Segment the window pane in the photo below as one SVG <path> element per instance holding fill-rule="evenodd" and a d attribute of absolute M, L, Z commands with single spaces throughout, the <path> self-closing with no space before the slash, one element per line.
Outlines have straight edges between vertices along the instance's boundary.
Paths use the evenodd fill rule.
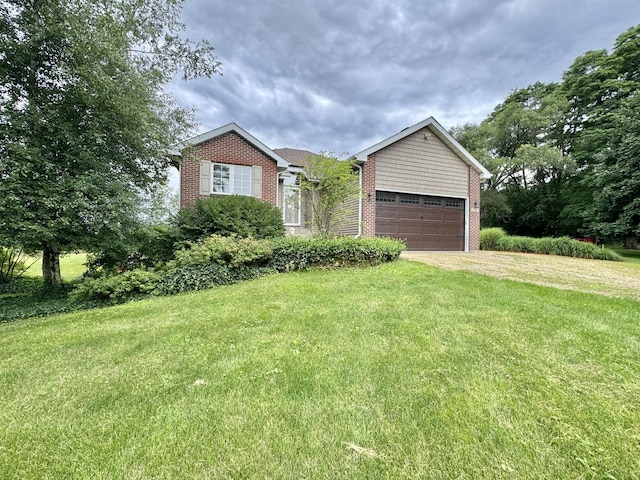
<path fill-rule="evenodd" d="M 234 185 L 233 194 L 245 195 L 247 196 L 251 195 L 251 167 L 245 166 L 234 166 Z"/>
<path fill-rule="evenodd" d="M 395 203 L 396 201 L 396 194 L 392 193 L 380 192 L 376 192 L 376 200 L 377 202 L 388 203 Z"/>
<path fill-rule="evenodd" d="M 300 192 L 299 188 L 285 186 L 283 191 L 284 199 L 284 224 L 299 224 L 300 222 L 299 218 L 300 212 Z"/>
<path fill-rule="evenodd" d="M 419 204 L 420 202 L 420 197 L 413 195 L 401 195 L 400 198 L 400 203 L 403 204 Z"/>
<path fill-rule="evenodd" d="M 424 205 L 429 206 L 434 206 L 441 207 L 442 205 L 442 199 L 435 197 L 424 197 Z"/>
<path fill-rule="evenodd" d="M 213 164 L 212 183 L 212 192 L 217 193 L 231 193 L 231 187 L 230 183 L 231 171 L 228 165 Z"/>

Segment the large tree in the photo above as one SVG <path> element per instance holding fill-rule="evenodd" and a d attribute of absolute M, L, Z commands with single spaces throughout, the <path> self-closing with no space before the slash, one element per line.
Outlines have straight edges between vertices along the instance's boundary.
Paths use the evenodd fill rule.
<path fill-rule="evenodd" d="M 481 221 L 483 226 L 500 226 L 512 233 L 534 235 L 553 235 L 567 233 L 560 222 L 547 222 L 547 218 L 558 217 L 564 206 L 563 197 L 565 187 L 575 171 L 573 160 L 567 153 L 567 141 L 564 128 L 568 102 L 560 94 L 558 84 L 535 83 L 526 88 L 515 90 L 479 125 L 467 125 L 454 129 L 453 135 L 492 172 L 492 176 L 484 186 L 481 195 Z"/>
<path fill-rule="evenodd" d="M 640 113 L 640 24 L 626 31 L 618 37 L 611 54 L 604 50 L 588 52 L 575 60 L 564 76 L 562 90 L 570 101 L 571 122 L 570 127 L 573 137 L 572 152 L 581 167 L 580 184 L 582 194 L 576 200 L 591 233 L 602 238 L 623 240 L 630 246 L 635 246 L 640 239 L 640 177 L 638 173 L 640 153 L 640 125 L 638 121 Z"/>
<path fill-rule="evenodd" d="M 177 72 L 182 71 L 184 79 L 215 74 L 220 66 L 207 42 L 197 44 L 179 37 L 185 26 L 178 20 L 183 0 L 102 0 L 98 2 L 79 0 L 0 0 L 0 244 L 17 244 L 31 250 L 43 251 L 43 276 L 47 282 L 60 282 L 59 253 L 76 249 L 100 250 L 102 246 L 125 235 L 135 219 L 139 193 L 150 189 L 165 177 L 170 160 L 166 153 L 191 127 L 190 112 L 176 105 L 161 89 Z"/>

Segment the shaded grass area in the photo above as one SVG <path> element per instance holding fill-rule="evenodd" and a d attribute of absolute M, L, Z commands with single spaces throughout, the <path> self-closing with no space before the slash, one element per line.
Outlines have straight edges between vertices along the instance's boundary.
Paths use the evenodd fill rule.
<path fill-rule="evenodd" d="M 445 271 L 412 262 L 401 261 L 370 269 L 292 273 L 192 294 L 141 301 L 115 307 L 0 325 L 0 439 L 0 478 L 635 478 L 640 470 L 640 346 L 639 303 L 494 279 L 469 273 Z"/>
<path fill-rule="evenodd" d="M 60 259 L 61 275 L 67 286 L 44 289 L 42 281 L 42 264 L 41 259 L 36 260 L 25 273 L 23 277 L 8 284 L 0 285 L 0 322 L 4 322 L 22 318 L 26 318 L 80 310 L 97 306 L 99 302 L 88 302 L 72 304 L 67 298 L 67 292 L 70 282 L 82 275 L 86 269 L 86 253 L 64 255 Z"/>

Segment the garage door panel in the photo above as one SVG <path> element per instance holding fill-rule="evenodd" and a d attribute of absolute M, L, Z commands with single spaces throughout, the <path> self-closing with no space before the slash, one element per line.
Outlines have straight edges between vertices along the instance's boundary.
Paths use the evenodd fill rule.
<path fill-rule="evenodd" d="M 464 215 L 464 200 L 444 197 L 437 197 L 401 194 L 390 192 L 377 192 L 376 197 L 385 200 L 376 202 L 376 214 L 375 231 L 377 236 L 385 236 L 404 239 L 408 250 L 443 251 L 463 251 L 465 234 Z"/>
<path fill-rule="evenodd" d="M 397 233 L 402 236 L 403 235 L 422 235 L 422 226 L 420 222 L 410 221 L 406 220 L 404 221 L 400 220 L 397 224 L 398 226 Z"/>
<path fill-rule="evenodd" d="M 423 219 L 429 221 L 435 221 L 442 222 L 444 217 L 442 209 L 430 207 L 424 207 L 422 215 Z"/>
<path fill-rule="evenodd" d="M 398 233 L 398 227 L 396 223 L 391 223 L 391 222 L 376 220 L 376 235 L 381 236 L 397 237 Z"/>
<path fill-rule="evenodd" d="M 450 222 L 464 222 L 464 212 L 461 210 L 451 210 L 444 208 L 442 214 L 443 221 Z"/>
<path fill-rule="evenodd" d="M 446 236 L 464 236 L 464 224 L 442 223 L 442 234 Z"/>
<path fill-rule="evenodd" d="M 421 216 L 420 207 L 412 205 L 400 205 L 394 208 L 394 214 L 392 218 L 395 219 L 418 220 Z"/>
<path fill-rule="evenodd" d="M 443 223 L 435 221 L 423 221 L 422 224 L 422 234 L 427 235 L 443 235 L 444 231 Z"/>
<path fill-rule="evenodd" d="M 398 212 L 397 207 L 386 204 L 380 205 L 382 204 L 376 204 L 376 219 L 392 219 L 397 218 Z"/>

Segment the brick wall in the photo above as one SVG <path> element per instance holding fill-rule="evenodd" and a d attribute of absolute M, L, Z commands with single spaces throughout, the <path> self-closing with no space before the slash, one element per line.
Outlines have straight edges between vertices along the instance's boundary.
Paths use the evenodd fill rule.
<path fill-rule="evenodd" d="M 362 201 L 362 237 L 375 237 L 375 207 L 376 203 L 375 190 L 375 153 L 370 155 L 369 154 L 367 161 L 363 164 L 362 171 L 363 178 L 362 181 L 363 196 Z"/>
<path fill-rule="evenodd" d="M 193 152 L 194 160 L 184 160 L 181 166 L 180 185 L 180 207 L 193 203 L 198 198 L 202 197 L 199 193 L 199 183 L 200 165 L 197 160 L 236 165 L 257 166 L 262 166 L 262 200 L 277 206 L 277 165 L 275 161 L 234 132 L 230 132 L 206 141 L 196 146 Z"/>
<path fill-rule="evenodd" d="M 474 169 L 470 167 L 469 170 L 469 197 L 470 209 L 469 218 L 469 251 L 476 251 L 480 249 L 480 242 L 479 238 L 480 226 L 480 174 Z M 475 202 L 477 202 L 477 207 L 473 207 Z"/>

